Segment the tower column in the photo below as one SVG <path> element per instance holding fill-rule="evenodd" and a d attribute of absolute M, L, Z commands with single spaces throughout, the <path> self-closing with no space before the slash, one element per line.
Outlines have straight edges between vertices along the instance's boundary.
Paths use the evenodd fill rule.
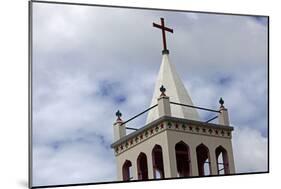
<path fill-rule="evenodd" d="M 229 170 L 230 174 L 235 174 L 235 166 L 233 152 L 231 141 L 230 140 L 230 144 L 228 148 L 227 149 L 228 156 Z"/>
<path fill-rule="evenodd" d="M 210 159 L 209 160 L 211 164 L 210 169 L 211 167 L 210 174 L 211 175 L 216 175 L 218 174 L 218 170 L 216 157 L 215 150 L 214 148 L 209 148 L 210 152 L 209 150 L 210 155 Z"/>
<path fill-rule="evenodd" d="M 132 163 L 132 175 L 133 179 L 131 180 L 138 180 L 138 175 L 137 164 L 137 160 L 136 157 Z"/>
<path fill-rule="evenodd" d="M 196 176 L 200 175 L 198 173 L 198 167 L 197 158 L 196 151 L 196 147 L 192 146 L 191 148 L 190 146 L 190 156 L 191 164 L 190 162 L 191 166 L 191 176 Z"/>
<path fill-rule="evenodd" d="M 122 162 L 121 162 L 117 160 L 117 179 L 118 181 L 122 181 L 123 180 L 122 169 Z"/>
<path fill-rule="evenodd" d="M 148 178 L 150 179 L 154 179 L 153 167 L 152 156 L 152 150 L 148 151 L 146 153 L 147 158 L 148 172 Z"/>
<path fill-rule="evenodd" d="M 176 162 L 175 145 L 173 144 L 169 144 L 171 143 L 167 140 L 165 140 L 165 142 L 164 146 L 166 146 L 167 147 L 163 148 L 163 162 L 164 166 L 165 178 L 173 178 L 177 177 L 177 167 Z M 167 138 L 168 140 L 168 137 Z"/>

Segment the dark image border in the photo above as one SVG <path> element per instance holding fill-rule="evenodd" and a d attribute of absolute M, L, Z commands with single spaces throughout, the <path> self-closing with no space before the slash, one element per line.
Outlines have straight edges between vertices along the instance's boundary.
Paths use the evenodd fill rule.
<path fill-rule="evenodd" d="M 81 3 L 63 2 L 49 1 L 45 1 L 30 0 L 28 3 L 28 65 L 28 188 L 51 188 L 56 187 L 79 186 L 91 185 L 104 184 L 123 183 L 134 182 L 139 182 L 169 180 L 195 178 L 230 176 L 243 175 L 249 175 L 270 173 L 270 156 L 269 158 L 270 150 L 270 133 L 269 129 L 270 121 L 270 101 L 269 97 L 270 93 L 270 83 L 269 79 L 270 69 L 269 62 L 270 34 L 270 17 L 267 15 L 245 14 L 229 13 L 219 12 L 197 11 L 186 10 L 164 9 L 155 8 L 135 7 L 123 6 L 107 5 L 95 4 Z M 32 146 L 32 138 L 33 134 L 32 129 L 33 125 L 32 124 L 32 91 L 33 87 L 32 78 L 32 71 L 33 61 L 32 57 L 33 53 L 33 21 L 33 13 L 32 4 L 35 3 L 50 4 L 71 5 L 84 6 L 107 7 L 114 8 L 137 9 L 149 10 L 160 11 L 183 12 L 200 13 L 221 15 L 246 16 L 267 17 L 268 24 L 267 25 L 267 73 L 267 87 L 268 85 L 267 94 L 267 111 L 268 115 L 267 120 L 268 127 L 267 128 L 268 137 L 267 142 L 267 171 L 259 172 L 253 172 L 239 173 L 224 175 L 195 176 L 189 177 L 174 178 L 154 179 L 143 180 L 123 181 L 96 182 L 94 183 L 84 183 L 68 184 L 52 185 L 32 186 L 33 173 L 32 175 L 33 162 L 32 153 L 33 155 Z"/>

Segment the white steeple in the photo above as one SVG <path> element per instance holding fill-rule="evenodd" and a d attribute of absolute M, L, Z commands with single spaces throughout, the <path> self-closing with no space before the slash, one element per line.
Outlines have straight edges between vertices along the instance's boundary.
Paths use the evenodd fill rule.
<path fill-rule="evenodd" d="M 170 101 L 173 102 L 190 105 L 193 105 L 192 101 L 185 87 L 176 71 L 174 66 L 170 63 L 169 56 L 169 50 L 165 50 L 163 53 L 162 61 L 161 65 L 155 85 L 155 87 L 153 96 L 150 107 L 156 104 L 157 104 L 157 99 L 160 97 L 161 93 L 159 89 L 162 85 L 166 88 L 166 92 L 165 92 L 168 97 L 170 97 Z M 172 104 L 171 107 L 171 116 L 174 117 L 189 119 L 194 120 L 199 120 L 199 116 L 197 111 L 196 109 Z M 159 118 L 159 115 L 158 108 L 154 108 L 148 112 L 146 123 L 148 123 Z"/>

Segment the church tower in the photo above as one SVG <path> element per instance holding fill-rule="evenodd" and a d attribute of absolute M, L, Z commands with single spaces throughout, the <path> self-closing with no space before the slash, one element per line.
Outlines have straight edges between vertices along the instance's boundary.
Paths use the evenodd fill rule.
<path fill-rule="evenodd" d="M 155 179 L 164 178 L 169 178 L 229 174 L 234 174 L 235 170 L 232 146 L 232 134 L 233 128 L 229 124 L 228 112 L 224 105 L 223 98 L 219 99 L 220 107 L 216 110 L 195 106 L 190 97 L 174 67 L 170 62 L 166 41 L 165 32 L 167 31 L 173 33 L 173 30 L 165 26 L 164 19 L 161 17 L 161 25 L 153 23 L 153 26 L 162 30 L 163 43 L 162 60 L 150 108 L 126 121 L 121 120 L 122 115 L 119 109 L 116 113 L 117 119 L 113 125 L 114 135 L 114 142 L 111 146 L 114 150 L 117 163 L 117 176 L 120 181 Z M 137 129 L 126 127 L 126 123 L 148 111 L 146 124 L 144 127 Z M 216 116 L 206 121 L 200 120 L 197 110 L 214 112 Z M 126 129 L 132 129 L 135 131 L 126 135 Z M 218 119 L 218 123 L 211 123 L 211 121 Z"/>

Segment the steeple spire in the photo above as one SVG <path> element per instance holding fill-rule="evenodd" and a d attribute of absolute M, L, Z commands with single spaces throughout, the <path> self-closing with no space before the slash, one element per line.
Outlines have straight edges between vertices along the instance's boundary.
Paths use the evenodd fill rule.
<path fill-rule="evenodd" d="M 162 29 L 163 42 L 162 61 L 156 82 L 153 97 L 151 102 L 151 106 L 157 104 L 157 100 L 161 95 L 163 90 L 165 89 L 165 95 L 170 98 L 170 101 L 173 102 L 190 105 L 194 105 L 184 85 L 176 71 L 175 67 L 170 63 L 169 56 L 169 52 L 167 48 L 166 38 L 165 35 L 165 31 L 169 31 L 169 32 L 173 33 L 172 29 L 165 27 L 164 18 L 161 18 L 161 25 L 153 23 L 153 26 Z M 189 119 L 195 120 L 199 120 L 199 115 L 196 109 L 192 108 L 182 107 L 184 106 L 175 106 L 171 105 L 171 116 L 174 117 Z M 148 112 L 147 120 L 146 122 L 148 123 L 159 118 L 159 113 L 157 107 Z M 159 90 L 160 86 L 162 89 L 162 91 Z"/>
<path fill-rule="evenodd" d="M 150 107 L 156 104 L 157 104 L 157 100 L 161 95 L 161 91 L 158 89 L 163 85 L 165 88 L 165 96 L 170 97 L 170 101 L 173 102 L 181 103 L 182 104 L 193 105 L 193 103 L 189 95 L 174 66 L 170 63 L 169 56 L 168 54 L 163 54 L 162 61 L 156 82 L 153 96 Z M 189 119 L 195 120 L 199 120 L 199 115 L 196 109 L 192 108 L 187 108 L 187 107 L 171 105 L 171 116 L 174 117 Z M 146 123 L 148 123 L 159 118 L 159 113 L 157 108 L 154 108 L 148 112 L 147 120 Z"/>

